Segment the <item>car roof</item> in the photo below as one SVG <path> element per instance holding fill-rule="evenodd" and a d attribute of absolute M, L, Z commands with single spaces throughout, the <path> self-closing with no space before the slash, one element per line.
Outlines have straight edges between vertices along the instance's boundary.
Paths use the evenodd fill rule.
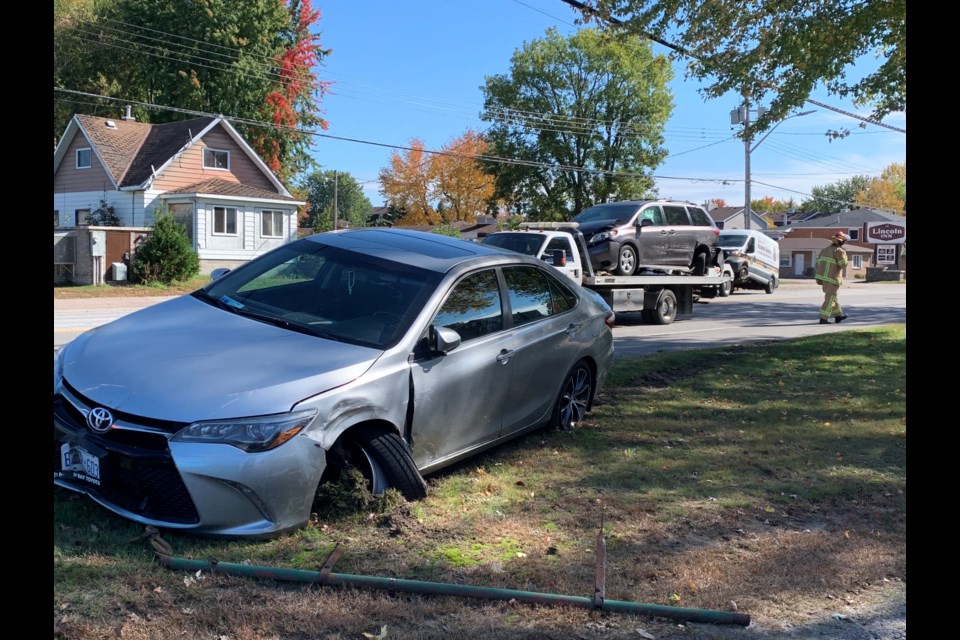
<path fill-rule="evenodd" d="M 308 236 L 307 240 L 318 242 L 349 251 L 402 263 L 444 274 L 460 265 L 469 265 L 473 263 L 490 264 L 500 264 L 520 261 L 539 265 L 539 261 L 514 252 L 491 246 L 433 233 L 406 229 L 386 228 L 364 228 L 322 233 Z"/>

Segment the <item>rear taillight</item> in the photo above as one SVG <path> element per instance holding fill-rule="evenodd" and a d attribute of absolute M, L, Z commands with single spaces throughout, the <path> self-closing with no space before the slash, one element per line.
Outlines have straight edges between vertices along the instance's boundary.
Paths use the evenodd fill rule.
<path fill-rule="evenodd" d="M 612 330 L 615 326 L 615 313 L 611 311 L 607 313 L 604 319 L 605 324 Z"/>
<path fill-rule="evenodd" d="M 720 234 L 719 228 L 714 230 L 715 236 L 719 236 Z"/>

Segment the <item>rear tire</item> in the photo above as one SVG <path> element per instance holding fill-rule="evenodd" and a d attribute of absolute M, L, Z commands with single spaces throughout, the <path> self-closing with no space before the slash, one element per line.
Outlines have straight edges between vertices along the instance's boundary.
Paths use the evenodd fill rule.
<path fill-rule="evenodd" d="M 708 253 L 701 251 L 694 256 L 692 270 L 693 275 L 698 276 L 702 276 L 706 274 L 707 270 Z"/>
<path fill-rule="evenodd" d="M 561 430 L 571 430 L 577 427 L 583 420 L 590 406 L 594 390 L 593 373 L 589 365 L 581 360 L 570 372 L 565 379 L 554 408 L 553 425 Z"/>
<path fill-rule="evenodd" d="M 765 292 L 768 294 L 772 294 L 776 288 L 777 285 L 775 277 L 771 277 L 768 281 L 765 286 Z"/>
<path fill-rule="evenodd" d="M 351 466 L 359 470 L 367 481 L 368 489 L 375 495 L 381 494 L 389 488 L 395 488 L 408 500 L 416 500 L 426 497 L 427 487 L 416 466 L 406 442 L 397 434 L 384 427 L 362 427 L 345 436 L 344 441 L 332 449 L 328 457 L 328 472 L 325 476 L 335 480 L 342 469 Z"/>
<path fill-rule="evenodd" d="M 650 320 L 652 324 L 663 325 L 670 324 L 675 318 L 677 311 L 677 302 L 675 294 L 669 288 L 662 291 L 654 308 L 650 310 Z"/>
<path fill-rule="evenodd" d="M 732 280 L 729 280 L 720 285 L 719 290 L 719 297 L 726 297 L 730 296 L 733 291 L 733 285 Z"/>

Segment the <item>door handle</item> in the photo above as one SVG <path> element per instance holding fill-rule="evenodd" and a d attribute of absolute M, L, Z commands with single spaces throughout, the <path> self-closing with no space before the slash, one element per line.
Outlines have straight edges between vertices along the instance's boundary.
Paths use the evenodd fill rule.
<path fill-rule="evenodd" d="M 501 364 L 507 364 L 516 352 L 512 350 L 503 349 L 496 357 L 497 361 Z"/>
<path fill-rule="evenodd" d="M 565 329 L 565 333 L 572 335 L 573 335 L 580 330 L 581 325 L 577 324 L 571 324 Z"/>

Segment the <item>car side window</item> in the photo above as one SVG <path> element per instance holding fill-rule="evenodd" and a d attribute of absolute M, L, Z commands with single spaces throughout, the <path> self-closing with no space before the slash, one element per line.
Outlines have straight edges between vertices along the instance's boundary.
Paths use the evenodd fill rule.
<path fill-rule="evenodd" d="M 566 252 L 569 259 L 569 244 L 565 242 L 562 238 L 554 238 L 549 241 L 542 258 L 546 261 L 552 262 L 554 253 L 556 251 L 561 250 Z"/>
<path fill-rule="evenodd" d="M 664 205 L 663 208 L 667 224 L 672 226 L 689 225 L 690 223 L 686 212 L 686 208 L 682 206 L 670 205 Z"/>
<path fill-rule="evenodd" d="M 503 270 L 508 290 L 512 313 L 513 326 L 518 326 L 548 317 L 558 312 L 547 276 L 541 270 L 531 267 L 511 267 Z"/>
<path fill-rule="evenodd" d="M 644 220 L 651 220 L 654 226 L 663 226 L 663 216 L 659 205 L 654 205 L 646 208 L 642 211 L 638 220 L 638 224 Z"/>
<path fill-rule="evenodd" d="M 436 315 L 433 322 L 433 326 L 450 328 L 458 332 L 463 342 L 496 332 L 503 328 L 502 308 L 496 272 L 491 269 L 468 275 L 457 283 Z"/>
<path fill-rule="evenodd" d="M 698 207 L 686 207 L 695 226 L 713 226 L 707 213 L 702 209 Z"/>

